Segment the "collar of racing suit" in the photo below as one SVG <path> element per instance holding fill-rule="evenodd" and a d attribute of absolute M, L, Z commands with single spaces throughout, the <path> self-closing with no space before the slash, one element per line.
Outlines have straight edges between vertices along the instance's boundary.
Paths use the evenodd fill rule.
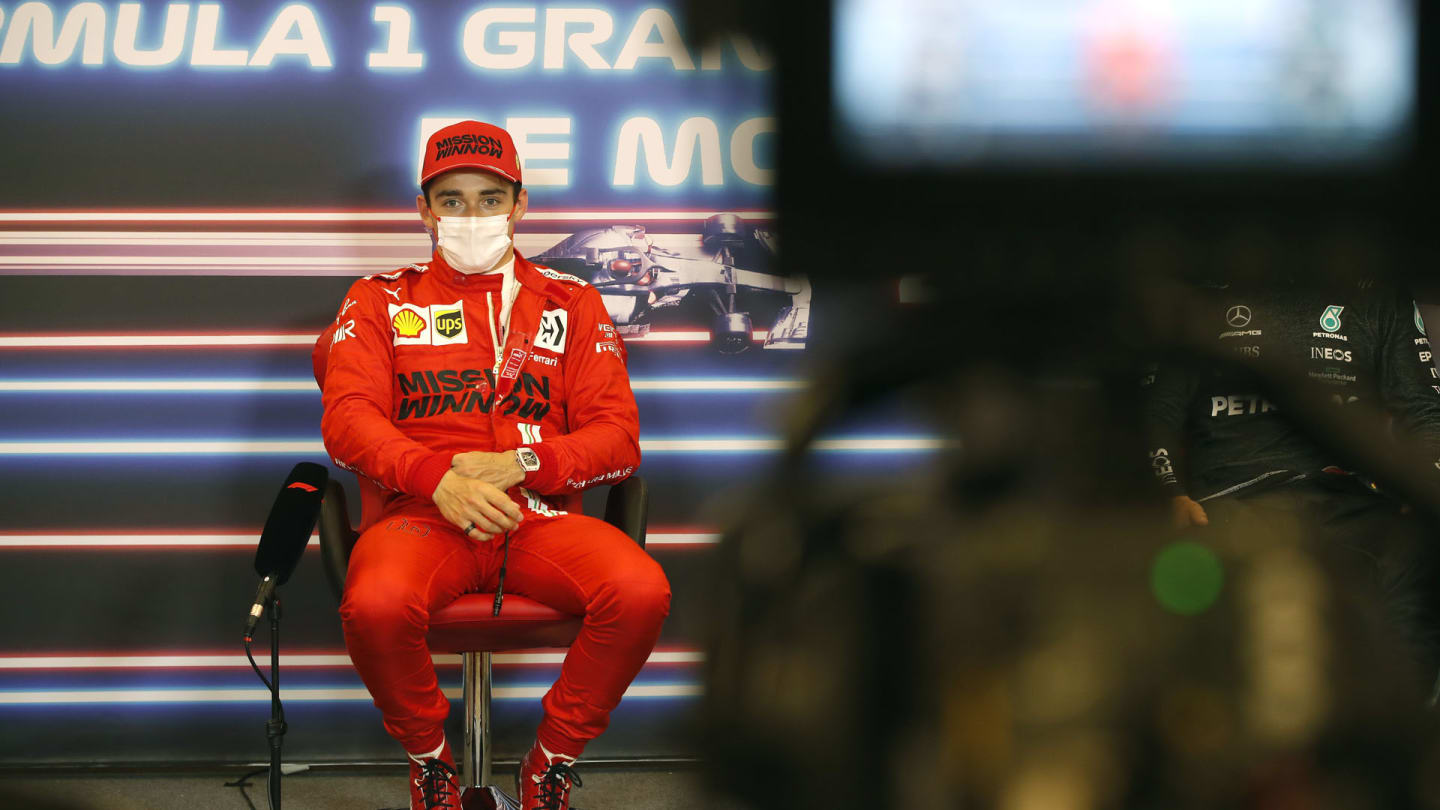
<path fill-rule="evenodd" d="M 513 266 L 514 281 L 518 283 L 521 289 L 536 293 L 543 299 L 568 308 L 578 293 L 559 281 L 545 276 L 516 249 L 514 253 Z M 456 276 L 465 277 L 447 263 L 437 248 L 432 254 L 430 265 L 430 272 L 448 286 L 461 287 L 454 283 Z"/>

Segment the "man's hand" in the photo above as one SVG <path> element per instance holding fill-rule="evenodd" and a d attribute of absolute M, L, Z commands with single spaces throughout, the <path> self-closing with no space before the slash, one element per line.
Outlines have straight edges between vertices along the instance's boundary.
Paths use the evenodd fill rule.
<path fill-rule="evenodd" d="M 514 451 L 478 452 L 457 453 L 452 459 L 452 471 L 463 477 L 484 481 L 503 491 L 519 484 L 524 480 L 525 473 L 515 456 Z"/>
<path fill-rule="evenodd" d="M 444 475 L 432 496 L 433 500 L 443 516 L 473 539 L 488 541 L 495 535 L 512 530 L 518 526 L 522 518 L 521 510 L 504 491 L 485 481 L 459 476 L 453 469 Z"/>
<path fill-rule="evenodd" d="M 1186 496 L 1174 496 L 1172 500 L 1172 524 L 1176 530 L 1184 530 L 1193 526 L 1200 527 L 1208 526 L 1209 522 L 1205 511 L 1201 504 Z"/>

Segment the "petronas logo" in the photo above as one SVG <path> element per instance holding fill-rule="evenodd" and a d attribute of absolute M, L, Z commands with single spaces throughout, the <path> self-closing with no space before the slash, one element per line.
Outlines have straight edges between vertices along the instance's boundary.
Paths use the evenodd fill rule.
<path fill-rule="evenodd" d="M 1418 307 L 1418 303 L 1414 303 L 1414 322 L 1417 329 L 1422 335 L 1427 335 L 1425 325 L 1420 311 Z"/>
<path fill-rule="evenodd" d="M 1338 332 L 1342 326 L 1340 315 L 1344 310 L 1343 306 L 1331 305 L 1326 307 L 1319 321 L 1321 326 L 1324 331 L 1332 333 Z"/>

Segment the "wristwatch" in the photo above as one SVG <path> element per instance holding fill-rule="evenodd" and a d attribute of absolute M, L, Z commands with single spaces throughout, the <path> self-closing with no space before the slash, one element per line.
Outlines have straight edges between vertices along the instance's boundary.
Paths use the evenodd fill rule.
<path fill-rule="evenodd" d="M 522 447 L 515 450 L 515 456 L 518 463 L 523 470 L 528 473 L 538 471 L 541 465 L 538 455 L 530 447 Z"/>

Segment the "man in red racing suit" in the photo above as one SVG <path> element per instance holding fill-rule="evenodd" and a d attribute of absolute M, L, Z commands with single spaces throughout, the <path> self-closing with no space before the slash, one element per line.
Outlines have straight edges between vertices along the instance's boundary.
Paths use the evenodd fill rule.
<path fill-rule="evenodd" d="M 585 618 L 554 686 L 542 700 L 544 716 L 519 778 L 523 807 L 567 807 L 574 758 L 607 727 L 609 714 L 649 656 L 669 607 L 669 586 L 660 567 L 621 531 L 578 512 L 584 488 L 625 479 L 639 463 L 638 417 L 625 366 L 626 353 L 597 292 L 580 279 L 529 263 L 511 247 L 514 226 L 525 213 L 527 200 L 510 136 L 500 128 L 471 121 L 441 129 L 428 142 L 417 206 L 438 244 L 429 262 L 355 281 L 314 351 L 315 371 L 323 393 L 322 437 L 335 463 L 361 476 L 363 528 L 349 564 L 341 611 L 347 648 L 389 731 L 410 755 L 412 807 L 460 807 L 452 757 L 442 729 L 450 705 L 439 687 L 425 640 L 430 612 L 469 592 L 494 590 L 508 542 L 506 589 Z"/>

